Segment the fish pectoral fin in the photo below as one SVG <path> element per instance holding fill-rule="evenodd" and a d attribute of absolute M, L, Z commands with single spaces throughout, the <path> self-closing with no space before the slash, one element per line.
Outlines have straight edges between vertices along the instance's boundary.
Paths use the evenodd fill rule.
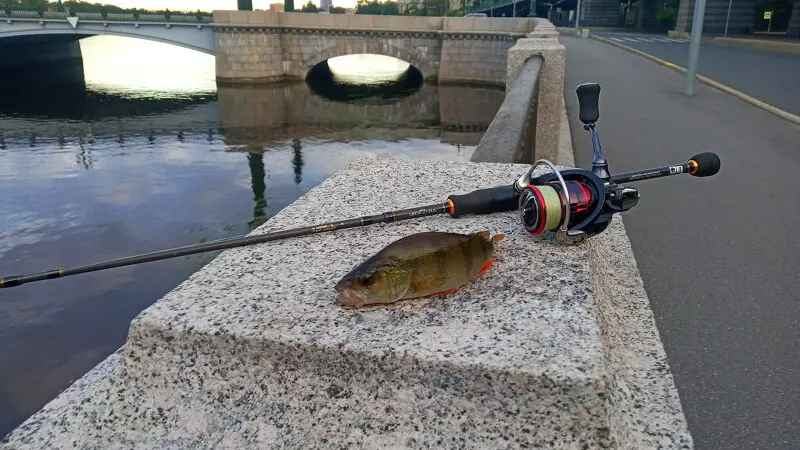
<path fill-rule="evenodd" d="M 494 263 L 496 261 L 493 257 L 492 259 L 490 259 L 476 275 L 476 277 L 479 276 L 483 275 Z"/>
<path fill-rule="evenodd" d="M 444 295 L 458 291 L 458 288 L 455 288 L 451 289 L 443 291 L 430 294 L 425 297 L 441 296 Z"/>
<path fill-rule="evenodd" d="M 495 244 L 498 242 L 503 240 L 505 236 L 503 235 L 505 234 L 497 234 L 491 238 L 492 243 Z"/>

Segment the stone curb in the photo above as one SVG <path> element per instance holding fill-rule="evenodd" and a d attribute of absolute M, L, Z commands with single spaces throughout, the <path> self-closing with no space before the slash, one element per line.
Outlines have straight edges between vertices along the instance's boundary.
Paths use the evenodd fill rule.
<path fill-rule="evenodd" d="M 607 231 L 586 241 L 588 253 L 592 289 L 596 298 L 598 318 L 608 367 L 611 374 L 608 382 L 613 386 L 609 407 L 617 414 L 609 414 L 611 440 L 616 443 L 637 443 L 644 448 L 693 448 L 693 442 L 659 332 L 622 217 L 616 214 Z M 561 126 L 558 165 L 575 167 L 574 151 L 566 106 L 566 98 L 562 96 Z M 644 424 L 641 417 L 648 419 Z"/>
<path fill-rule="evenodd" d="M 713 37 L 709 41 L 716 43 L 759 48 L 766 48 L 770 50 L 779 50 L 794 53 L 800 53 L 800 41 L 796 42 L 785 42 L 773 40 L 757 39 L 748 39 L 725 37 Z"/>
<path fill-rule="evenodd" d="M 800 125 L 800 116 L 788 112 L 768 104 L 740 91 L 711 79 L 702 75 L 697 74 L 696 79 L 716 89 L 739 98 L 744 101 L 764 110 L 793 123 Z M 590 34 L 590 38 L 622 49 L 635 54 L 672 69 L 680 73 L 687 73 L 685 68 L 656 57 L 647 53 L 619 43 L 600 37 Z"/>

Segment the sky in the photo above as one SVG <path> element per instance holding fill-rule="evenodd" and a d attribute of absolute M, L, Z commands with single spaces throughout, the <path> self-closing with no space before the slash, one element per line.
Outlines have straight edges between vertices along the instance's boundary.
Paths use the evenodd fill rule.
<path fill-rule="evenodd" d="M 215 9 L 226 10 L 233 10 L 237 9 L 237 0 L 91 0 L 93 1 L 116 5 L 122 7 L 131 8 L 131 7 L 159 9 L 167 8 L 171 10 L 211 10 Z M 253 9 L 268 9 L 270 3 L 283 3 L 283 0 L 253 0 Z M 333 5 L 347 8 L 351 7 L 355 7 L 356 0 L 333 0 Z M 295 7 L 298 8 L 308 0 L 295 0 Z M 319 5 L 321 0 L 312 0 L 315 4 Z"/>

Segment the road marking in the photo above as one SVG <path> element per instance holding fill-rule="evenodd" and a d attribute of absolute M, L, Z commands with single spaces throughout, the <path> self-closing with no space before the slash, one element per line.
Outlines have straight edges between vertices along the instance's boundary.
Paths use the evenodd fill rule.
<path fill-rule="evenodd" d="M 606 35 L 604 36 L 600 34 L 599 36 L 607 38 L 617 42 L 631 42 L 640 43 L 644 42 L 649 43 L 680 43 L 682 44 L 690 42 L 684 39 L 678 39 L 662 37 L 642 37 L 638 36 L 634 37 L 620 36 L 615 37 L 610 35 Z"/>
<path fill-rule="evenodd" d="M 781 109 L 766 103 L 731 87 L 696 73 L 696 78 L 703 83 L 740 99 L 795 124 L 800 125 L 800 116 Z M 685 74 L 687 69 L 662 59 L 645 52 L 626 45 L 617 43 L 597 35 L 589 35 L 590 38 L 621 48 L 629 52 L 640 56 L 667 67 L 678 72 Z"/>

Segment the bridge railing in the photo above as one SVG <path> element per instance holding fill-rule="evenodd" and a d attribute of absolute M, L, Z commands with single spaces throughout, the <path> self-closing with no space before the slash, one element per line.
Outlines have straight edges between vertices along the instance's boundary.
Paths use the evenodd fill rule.
<path fill-rule="evenodd" d="M 531 163 L 538 159 L 547 159 L 558 164 L 561 157 L 560 138 L 565 105 L 563 95 L 566 49 L 558 40 L 558 33 L 553 24 L 545 19 L 536 18 L 534 29 L 524 39 L 519 39 L 509 51 L 505 99 L 477 146 L 471 158 L 475 162 Z"/>
<path fill-rule="evenodd" d="M 202 13 L 199 14 L 173 13 L 166 14 L 162 13 L 108 13 L 104 14 L 99 12 L 78 12 L 74 13 L 55 11 L 15 10 L 7 10 L 2 10 L 2 17 L 11 18 L 34 19 L 65 19 L 72 16 L 87 20 L 129 21 L 144 22 L 165 22 L 188 23 L 211 23 L 214 15 Z"/>
<path fill-rule="evenodd" d="M 543 61 L 542 57 L 537 55 L 532 57 L 525 62 L 516 79 L 507 92 L 504 100 L 473 154 L 472 161 L 514 162 L 530 162 L 535 141 L 536 122 L 534 104 L 536 100 L 535 94 Z"/>
<path fill-rule="evenodd" d="M 484 12 L 490 9 L 494 9 L 509 5 L 512 3 L 519 3 L 524 0 L 517 0 L 516 2 L 513 0 L 474 0 L 470 5 L 465 8 L 464 13 L 473 13 Z"/>

